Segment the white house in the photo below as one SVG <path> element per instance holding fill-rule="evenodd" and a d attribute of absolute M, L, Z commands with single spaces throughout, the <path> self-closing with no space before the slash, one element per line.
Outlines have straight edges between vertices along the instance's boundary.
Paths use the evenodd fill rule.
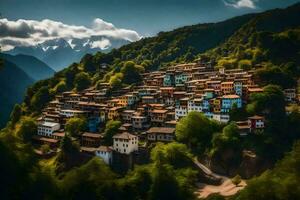
<path fill-rule="evenodd" d="M 82 115 L 86 113 L 85 111 L 78 110 L 66 109 L 65 110 L 61 110 L 60 113 L 60 115 L 62 115 L 66 117 L 73 117 L 78 115 Z"/>
<path fill-rule="evenodd" d="M 134 135 L 127 132 L 123 132 L 123 133 L 113 136 L 113 149 L 118 152 L 121 153 L 125 154 L 129 154 L 133 152 L 138 150 L 138 137 Z"/>
<path fill-rule="evenodd" d="M 111 147 L 107 146 L 101 146 L 97 148 L 96 147 L 95 154 L 95 155 L 103 159 L 103 160 L 106 164 L 110 165 L 112 164 L 113 154 L 113 149 Z"/>
<path fill-rule="evenodd" d="M 38 124 L 38 130 L 37 134 L 42 136 L 46 136 L 51 137 L 54 131 L 56 131 L 60 129 L 60 125 L 59 123 L 51 122 L 42 122 Z"/>
<path fill-rule="evenodd" d="M 177 120 L 183 117 L 187 116 L 188 112 L 188 111 L 187 107 L 183 107 L 179 106 L 175 108 L 175 119 Z"/>
<path fill-rule="evenodd" d="M 227 123 L 229 121 L 230 117 L 228 114 L 213 113 L 212 118 L 213 119 L 220 122 Z"/>

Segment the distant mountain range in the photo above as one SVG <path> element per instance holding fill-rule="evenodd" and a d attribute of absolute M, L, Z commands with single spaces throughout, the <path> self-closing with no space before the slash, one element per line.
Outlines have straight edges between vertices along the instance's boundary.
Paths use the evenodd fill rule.
<path fill-rule="evenodd" d="M 10 113 L 16 103 L 18 103 L 22 102 L 27 87 L 34 83 L 34 80 L 26 73 L 19 67 L 13 63 L 7 60 L 4 60 L 4 65 L 1 67 L 0 72 L 0 100 L 1 104 L 0 109 L 0 127 L 3 127 L 5 125 L 9 118 Z"/>
<path fill-rule="evenodd" d="M 52 77 L 54 75 L 55 71 L 46 64 L 38 59 L 32 56 L 24 55 L 19 54 L 14 56 L 6 54 L 0 53 L 0 58 L 4 60 L 4 65 L 0 69 L 0 100 L 1 104 L 0 109 L 0 127 L 4 126 L 9 118 L 10 113 L 16 103 L 21 103 L 27 88 L 34 83 L 34 82 Z"/>
<path fill-rule="evenodd" d="M 5 52 L 6 54 L 15 55 L 21 54 L 33 56 L 39 59 L 48 65 L 57 72 L 65 68 L 74 62 L 78 62 L 84 55 L 88 53 L 92 54 L 99 51 L 104 52 L 108 52 L 114 48 L 118 48 L 126 44 L 130 43 L 130 41 L 123 39 L 119 39 L 111 37 L 105 36 L 91 36 L 93 37 L 82 39 L 74 39 L 66 41 L 66 40 L 61 38 L 57 39 L 49 40 L 34 46 L 18 46 L 11 50 Z"/>
<path fill-rule="evenodd" d="M 10 62 L 14 64 L 28 75 L 31 79 L 36 81 L 41 80 L 52 77 L 54 75 L 55 71 L 46 64 L 35 57 L 26 55 L 19 54 L 14 56 L 12 55 L 0 53 L 0 58 L 1 58 Z"/>

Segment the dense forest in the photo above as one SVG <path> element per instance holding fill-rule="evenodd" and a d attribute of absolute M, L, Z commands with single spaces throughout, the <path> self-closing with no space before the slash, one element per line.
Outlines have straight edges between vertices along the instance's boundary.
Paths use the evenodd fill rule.
<path fill-rule="evenodd" d="M 300 3 L 286 9 L 278 9 L 259 14 L 248 15 L 213 24 L 205 24 L 185 27 L 169 32 L 159 33 L 157 37 L 143 39 L 106 54 L 100 53 L 84 56 L 80 63 L 75 63 L 46 80 L 39 81 L 27 90 L 24 103 L 15 106 L 6 128 L 2 130 L 0 135 L 1 177 L 0 190 L 2 199 L 147 199 L 194 199 L 195 181 L 202 178 L 200 173 L 195 168 L 193 161 L 196 157 L 205 157 L 222 166 L 224 171 L 231 175 L 243 173 L 243 150 L 250 150 L 256 153 L 267 167 L 273 168 L 250 180 L 247 187 L 243 191 L 228 199 L 299 199 L 300 192 L 297 184 L 300 180 L 299 172 L 300 162 L 299 152 L 300 126 L 300 114 L 296 106 L 288 115 L 285 110 L 286 106 L 282 89 L 296 86 L 299 75 L 299 55 L 300 39 L 299 33 Z M 176 142 L 156 145 L 151 149 L 151 158 L 148 164 L 138 166 L 124 175 L 113 171 L 99 158 L 85 159 L 80 156 L 78 145 L 68 136 L 64 137 L 60 145 L 61 150 L 56 156 L 49 159 L 39 159 L 35 153 L 30 139 L 37 129 L 35 120 L 41 110 L 55 95 L 68 90 L 80 91 L 92 86 L 96 87 L 103 82 L 109 82 L 112 90 L 138 83 L 141 79 L 142 72 L 165 68 L 175 63 L 191 62 L 200 57 L 211 61 L 218 66 L 233 68 L 254 69 L 259 82 L 264 88 L 262 93 L 251 96 L 250 103 L 244 108 L 231 110 L 231 119 L 241 120 L 255 114 L 264 114 L 268 123 L 268 128 L 262 133 L 245 140 L 238 135 L 236 123 L 232 122 L 226 125 L 216 123 L 197 112 L 192 112 L 178 122 L 176 128 Z M 106 124 L 105 131 L 108 143 L 119 125 L 117 121 Z M 67 124 L 67 131 L 71 134 L 75 123 L 78 130 L 85 122 L 75 118 Z M 224 199 L 220 196 L 213 195 L 208 199 Z"/>

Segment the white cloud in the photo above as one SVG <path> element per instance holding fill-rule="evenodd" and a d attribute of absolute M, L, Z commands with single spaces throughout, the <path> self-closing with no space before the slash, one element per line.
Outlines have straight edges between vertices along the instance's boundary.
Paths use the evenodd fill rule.
<path fill-rule="evenodd" d="M 103 20 L 98 18 L 94 19 L 93 23 L 91 28 L 83 26 L 70 25 L 57 21 L 46 19 L 40 21 L 32 20 L 27 20 L 21 19 L 14 21 L 9 20 L 4 18 L 5 19 L 0 19 L 0 45 L 3 50 L 8 50 L 16 46 L 29 46 L 44 42 L 48 40 L 60 38 L 66 39 L 67 41 L 71 41 L 76 38 L 80 39 L 87 38 L 87 39 L 93 36 L 102 36 L 111 37 L 119 39 L 125 39 L 131 41 L 138 41 L 141 37 L 136 31 L 125 29 L 115 27 L 112 23 L 106 22 Z M 93 43 L 92 45 L 95 47 L 101 47 L 105 48 L 110 45 L 109 41 L 102 40 Z"/>
<path fill-rule="evenodd" d="M 223 0 L 225 4 L 225 5 L 230 6 L 231 6 L 238 9 L 243 8 L 248 8 L 253 9 L 257 8 L 255 4 L 255 2 L 258 0 Z"/>
<path fill-rule="evenodd" d="M 107 39 L 103 39 L 99 41 L 94 41 L 90 43 L 90 45 L 92 48 L 96 48 L 105 49 L 109 48 L 111 44 L 109 40 Z"/>

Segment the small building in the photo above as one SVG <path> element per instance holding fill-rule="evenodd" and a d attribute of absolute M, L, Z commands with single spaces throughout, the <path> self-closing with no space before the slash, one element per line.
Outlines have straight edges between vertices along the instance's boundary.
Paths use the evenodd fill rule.
<path fill-rule="evenodd" d="M 135 129 L 142 129 L 147 128 L 151 125 L 148 122 L 147 117 L 138 115 L 134 115 L 133 117 L 132 115 L 132 127 Z"/>
<path fill-rule="evenodd" d="M 55 122 L 40 122 L 38 125 L 38 130 L 37 134 L 41 136 L 53 137 L 52 136 L 53 132 L 59 130 L 60 128 L 60 124 Z"/>
<path fill-rule="evenodd" d="M 202 99 L 200 98 L 195 98 L 188 100 L 188 112 L 193 111 L 203 112 L 202 111 Z"/>
<path fill-rule="evenodd" d="M 230 118 L 229 114 L 215 113 L 213 113 L 212 118 L 213 119 L 220 122 L 225 123 L 229 122 Z"/>
<path fill-rule="evenodd" d="M 78 116 L 78 117 L 82 116 L 86 116 L 88 112 L 86 111 L 79 110 L 69 109 L 64 109 L 66 110 L 61 110 L 60 113 L 60 115 L 67 117 L 73 117 Z"/>
<path fill-rule="evenodd" d="M 157 103 L 157 98 L 156 98 L 153 96 L 144 96 L 140 99 L 142 99 L 142 104 L 150 104 Z"/>
<path fill-rule="evenodd" d="M 110 165 L 112 164 L 113 154 L 113 148 L 109 146 L 99 146 L 99 147 L 95 149 L 95 155 L 98 157 L 102 158 L 103 160 L 106 164 Z"/>
<path fill-rule="evenodd" d="M 239 133 L 241 136 L 245 136 L 248 135 L 249 131 L 250 133 L 250 124 L 249 126 L 248 121 L 239 121 L 237 122 L 236 123 L 236 124 L 238 128 Z"/>
<path fill-rule="evenodd" d="M 63 131 L 55 131 L 54 133 L 53 131 L 52 137 L 55 139 L 60 140 L 65 136 L 65 132 Z"/>
<path fill-rule="evenodd" d="M 123 122 L 129 123 L 133 120 L 132 119 L 133 114 L 137 111 L 133 110 L 124 110 L 121 114 Z"/>
<path fill-rule="evenodd" d="M 297 95 L 296 93 L 296 89 L 292 88 L 293 89 L 286 89 L 284 90 L 285 100 L 288 102 L 295 102 L 296 100 Z"/>
<path fill-rule="evenodd" d="M 168 73 L 164 75 L 163 78 L 163 86 L 173 86 L 175 83 L 175 77 L 173 73 Z"/>
<path fill-rule="evenodd" d="M 226 82 L 222 82 L 221 85 L 221 90 L 223 93 L 224 94 L 233 94 L 234 92 L 234 82 L 232 81 L 228 81 Z"/>
<path fill-rule="evenodd" d="M 175 108 L 175 119 L 177 120 L 183 117 L 187 116 L 188 112 L 188 104 L 189 98 L 181 98 L 178 102 Z"/>
<path fill-rule="evenodd" d="M 164 123 L 166 121 L 167 115 L 168 110 L 162 109 L 154 109 L 156 110 L 152 110 L 150 115 L 151 117 L 151 122 L 154 123 Z"/>
<path fill-rule="evenodd" d="M 264 117 L 255 115 L 256 116 L 248 117 L 248 123 L 250 127 L 250 132 L 257 131 L 255 130 L 260 130 L 264 129 L 265 126 L 264 121 Z"/>
<path fill-rule="evenodd" d="M 165 142 L 170 142 L 174 140 L 175 136 L 175 128 L 165 127 L 152 127 L 145 133 L 147 133 L 147 137 L 148 141 L 152 141 L 154 142 L 158 141 Z"/>
<path fill-rule="evenodd" d="M 101 134 L 86 132 L 82 134 L 81 139 L 81 145 L 83 146 L 92 147 L 96 147 L 100 145 L 101 143 L 101 141 L 103 137 Z"/>
<path fill-rule="evenodd" d="M 242 96 L 243 92 L 242 94 L 243 86 L 243 85 L 241 81 L 235 81 L 234 84 L 234 88 L 235 94 L 241 97 L 242 97 Z"/>
<path fill-rule="evenodd" d="M 112 107 L 114 108 L 110 108 L 108 112 L 108 119 L 110 120 L 114 120 L 119 118 L 120 116 L 120 114 L 123 108 L 121 107 Z"/>
<path fill-rule="evenodd" d="M 46 144 L 49 145 L 50 148 L 54 148 L 58 147 L 59 143 L 59 141 L 55 139 L 51 138 L 44 137 L 38 136 L 33 136 L 33 138 L 32 138 L 34 142 L 40 145 Z"/>
<path fill-rule="evenodd" d="M 226 113 L 228 113 L 235 103 L 237 106 L 237 108 L 241 108 L 242 107 L 242 103 L 241 98 L 237 95 L 225 95 L 221 97 L 223 98 L 222 99 L 221 112 Z"/>
<path fill-rule="evenodd" d="M 123 132 L 123 133 L 113 136 L 113 149 L 118 152 L 124 154 L 130 154 L 133 152 L 138 150 L 138 137 L 135 135 L 131 134 L 127 132 Z"/>
<path fill-rule="evenodd" d="M 175 84 L 176 86 L 181 84 L 185 84 L 188 80 L 189 76 L 187 73 L 178 73 L 180 74 L 176 74 L 175 77 Z"/>
<path fill-rule="evenodd" d="M 127 94 L 125 95 L 120 97 L 119 100 L 118 104 L 123 107 L 130 106 L 134 104 L 135 104 L 135 103 L 137 100 L 137 96 L 136 96 L 132 94 Z"/>
<path fill-rule="evenodd" d="M 177 121 L 175 120 L 169 120 L 171 121 L 166 121 L 165 123 L 165 127 L 169 127 L 174 128 L 176 127 Z"/>

